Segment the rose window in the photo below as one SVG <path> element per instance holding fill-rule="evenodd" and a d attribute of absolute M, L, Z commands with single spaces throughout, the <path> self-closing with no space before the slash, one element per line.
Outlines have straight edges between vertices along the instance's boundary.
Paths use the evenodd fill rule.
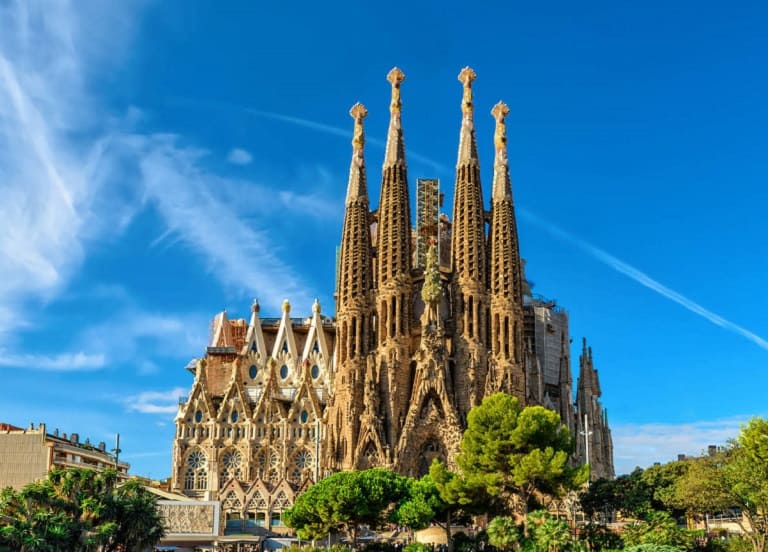
<path fill-rule="evenodd" d="M 229 451 L 224 455 L 223 459 L 223 463 L 226 469 L 234 469 L 240 466 L 242 462 L 242 454 L 238 451 Z"/>
<path fill-rule="evenodd" d="M 297 467 L 302 469 L 310 467 L 312 464 L 312 455 L 307 451 L 302 451 L 297 454 L 295 458 L 295 463 Z"/>
<path fill-rule="evenodd" d="M 188 458 L 188 463 L 189 467 L 197 469 L 204 467 L 207 461 L 205 454 L 201 451 L 193 451 Z"/>

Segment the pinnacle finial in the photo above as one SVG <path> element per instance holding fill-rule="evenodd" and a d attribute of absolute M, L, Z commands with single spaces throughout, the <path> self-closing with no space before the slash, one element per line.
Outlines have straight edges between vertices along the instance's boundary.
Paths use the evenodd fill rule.
<path fill-rule="evenodd" d="M 318 299 L 319 298 L 315 298 L 312 308 L 313 313 L 317 314 L 321 312 L 321 306 Z"/>
<path fill-rule="evenodd" d="M 461 70 L 458 76 L 458 79 L 462 84 L 464 88 L 463 92 L 462 109 L 463 113 L 470 114 L 473 112 L 472 83 L 476 78 L 476 74 L 473 69 L 467 66 Z"/>
<path fill-rule="evenodd" d="M 257 298 L 254 298 L 251 308 L 252 312 L 257 313 L 260 311 L 260 306 L 259 302 Z"/>
<path fill-rule="evenodd" d="M 510 112 L 510 110 L 506 103 L 500 101 L 492 108 L 491 113 L 496 121 L 496 126 L 494 138 L 494 142 L 496 150 L 506 150 L 506 146 L 507 140 L 505 118 Z"/>
<path fill-rule="evenodd" d="M 291 307 L 290 303 L 288 299 L 285 299 L 282 304 L 282 311 L 287 314 L 290 313 Z"/>
<path fill-rule="evenodd" d="M 405 74 L 399 68 L 395 67 L 387 74 L 387 80 L 392 84 L 392 95 L 390 107 L 391 113 L 399 113 L 401 109 L 402 105 L 400 98 L 400 85 L 405 79 Z"/>
<path fill-rule="evenodd" d="M 365 106 L 359 102 L 354 104 L 350 110 L 350 116 L 355 120 L 352 144 L 355 151 L 362 151 L 365 142 L 363 126 L 363 119 L 367 116 L 368 112 Z"/>

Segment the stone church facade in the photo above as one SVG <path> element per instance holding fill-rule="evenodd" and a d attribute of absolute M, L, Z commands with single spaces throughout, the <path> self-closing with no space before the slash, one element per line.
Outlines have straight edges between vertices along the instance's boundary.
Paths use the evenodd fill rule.
<path fill-rule="evenodd" d="M 520 255 L 507 154 L 506 117 L 510 110 L 501 101 L 493 107 L 495 156 L 490 207 L 484 206 L 474 125 L 473 70 L 465 67 L 458 76 L 462 86 L 461 121 L 452 219 L 437 213 L 435 181 L 419 181 L 416 228 L 412 224 L 400 92 L 405 76 L 398 68 L 390 71 L 391 103 L 378 209 L 371 210 L 367 189 L 364 124 L 367 111 L 360 103 L 352 107 L 353 145 L 336 281 L 336 317 L 324 317 L 316 301 L 308 318 L 291 318 L 291 305 L 285 300 L 280 319 L 261 319 L 258 302 L 253 305 L 250 321 L 229 319 L 225 312 L 216 316 L 206 355 L 187 366 L 195 378 L 189 395 L 179 406 L 173 452 L 172 489 L 201 499 L 220 500 L 226 517 L 256 527 L 279 527 L 281 512 L 309 485 L 331 471 L 384 466 L 414 477 L 423 474 L 435 457 L 454 465 L 468 411 L 490 394 L 504 390 L 526 404 L 541 404 L 557 410 L 576 438 L 584 433 L 591 446 L 578 448 L 576 461 L 586 461 L 586 447 L 595 473 L 613 476 L 612 444 L 606 416 L 602 411 L 597 371 L 593 368 L 591 349 L 582 356 L 576 406 L 573 402 L 567 317 L 553 331 L 544 305 L 529 300 Z"/>

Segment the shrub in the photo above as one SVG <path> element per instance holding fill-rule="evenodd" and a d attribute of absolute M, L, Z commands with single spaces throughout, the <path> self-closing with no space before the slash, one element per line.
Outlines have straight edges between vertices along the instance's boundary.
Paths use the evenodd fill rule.
<path fill-rule="evenodd" d="M 403 550 L 403 552 L 434 552 L 431 546 L 421 543 L 415 542 L 407 545 Z"/>

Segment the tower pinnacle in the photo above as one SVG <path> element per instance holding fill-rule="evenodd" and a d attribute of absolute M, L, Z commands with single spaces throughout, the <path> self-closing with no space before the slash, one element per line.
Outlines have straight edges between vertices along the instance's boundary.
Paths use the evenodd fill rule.
<path fill-rule="evenodd" d="M 463 115 L 460 135 L 459 148 L 457 167 L 474 161 L 476 164 L 478 159 L 477 149 L 474 131 L 473 116 L 474 109 L 472 84 L 476 77 L 474 70 L 469 67 L 465 67 L 459 74 L 458 79 L 463 85 L 462 110 Z"/>
<path fill-rule="evenodd" d="M 472 88 L 471 89 L 472 83 L 476 78 L 476 74 L 473 69 L 469 67 L 464 67 L 458 75 L 458 79 L 464 87 L 462 105 L 462 110 L 465 116 L 472 115 L 473 111 Z"/>
<path fill-rule="evenodd" d="M 360 103 L 356 103 L 350 110 L 350 115 L 354 120 L 354 130 L 352 143 L 353 147 L 353 153 L 348 184 L 346 202 L 347 204 L 364 196 L 367 198 L 365 171 L 364 155 L 363 151 L 365 142 L 363 124 L 363 120 L 367 115 L 367 110 L 364 105 Z"/>
<path fill-rule="evenodd" d="M 496 125 L 494 137 L 495 152 L 494 175 L 492 194 L 493 199 L 500 199 L 506 197 L 511 197 L 511 185 L 509 179 L 507 152 L 507 142 L 505 118 L 510 112 L 509 108 L 504 102 L 498 102 L 494 107 L 491 112 L 496 121 Z"/>
<path fill-rule="evenodd" d="M 387 78 L 392 87 L 391 94 L 390 111 L 391 117 L 387 136 L 384 167 L 392 166 L 398 163 L 405 164 L 405 154 L 401 122 L 401 114 L 402 104 L 400 96 L 400 88 L 401 84 L 405 79 L 405 75 L 399 68 L 395 67 L 388 73 Z"/>

